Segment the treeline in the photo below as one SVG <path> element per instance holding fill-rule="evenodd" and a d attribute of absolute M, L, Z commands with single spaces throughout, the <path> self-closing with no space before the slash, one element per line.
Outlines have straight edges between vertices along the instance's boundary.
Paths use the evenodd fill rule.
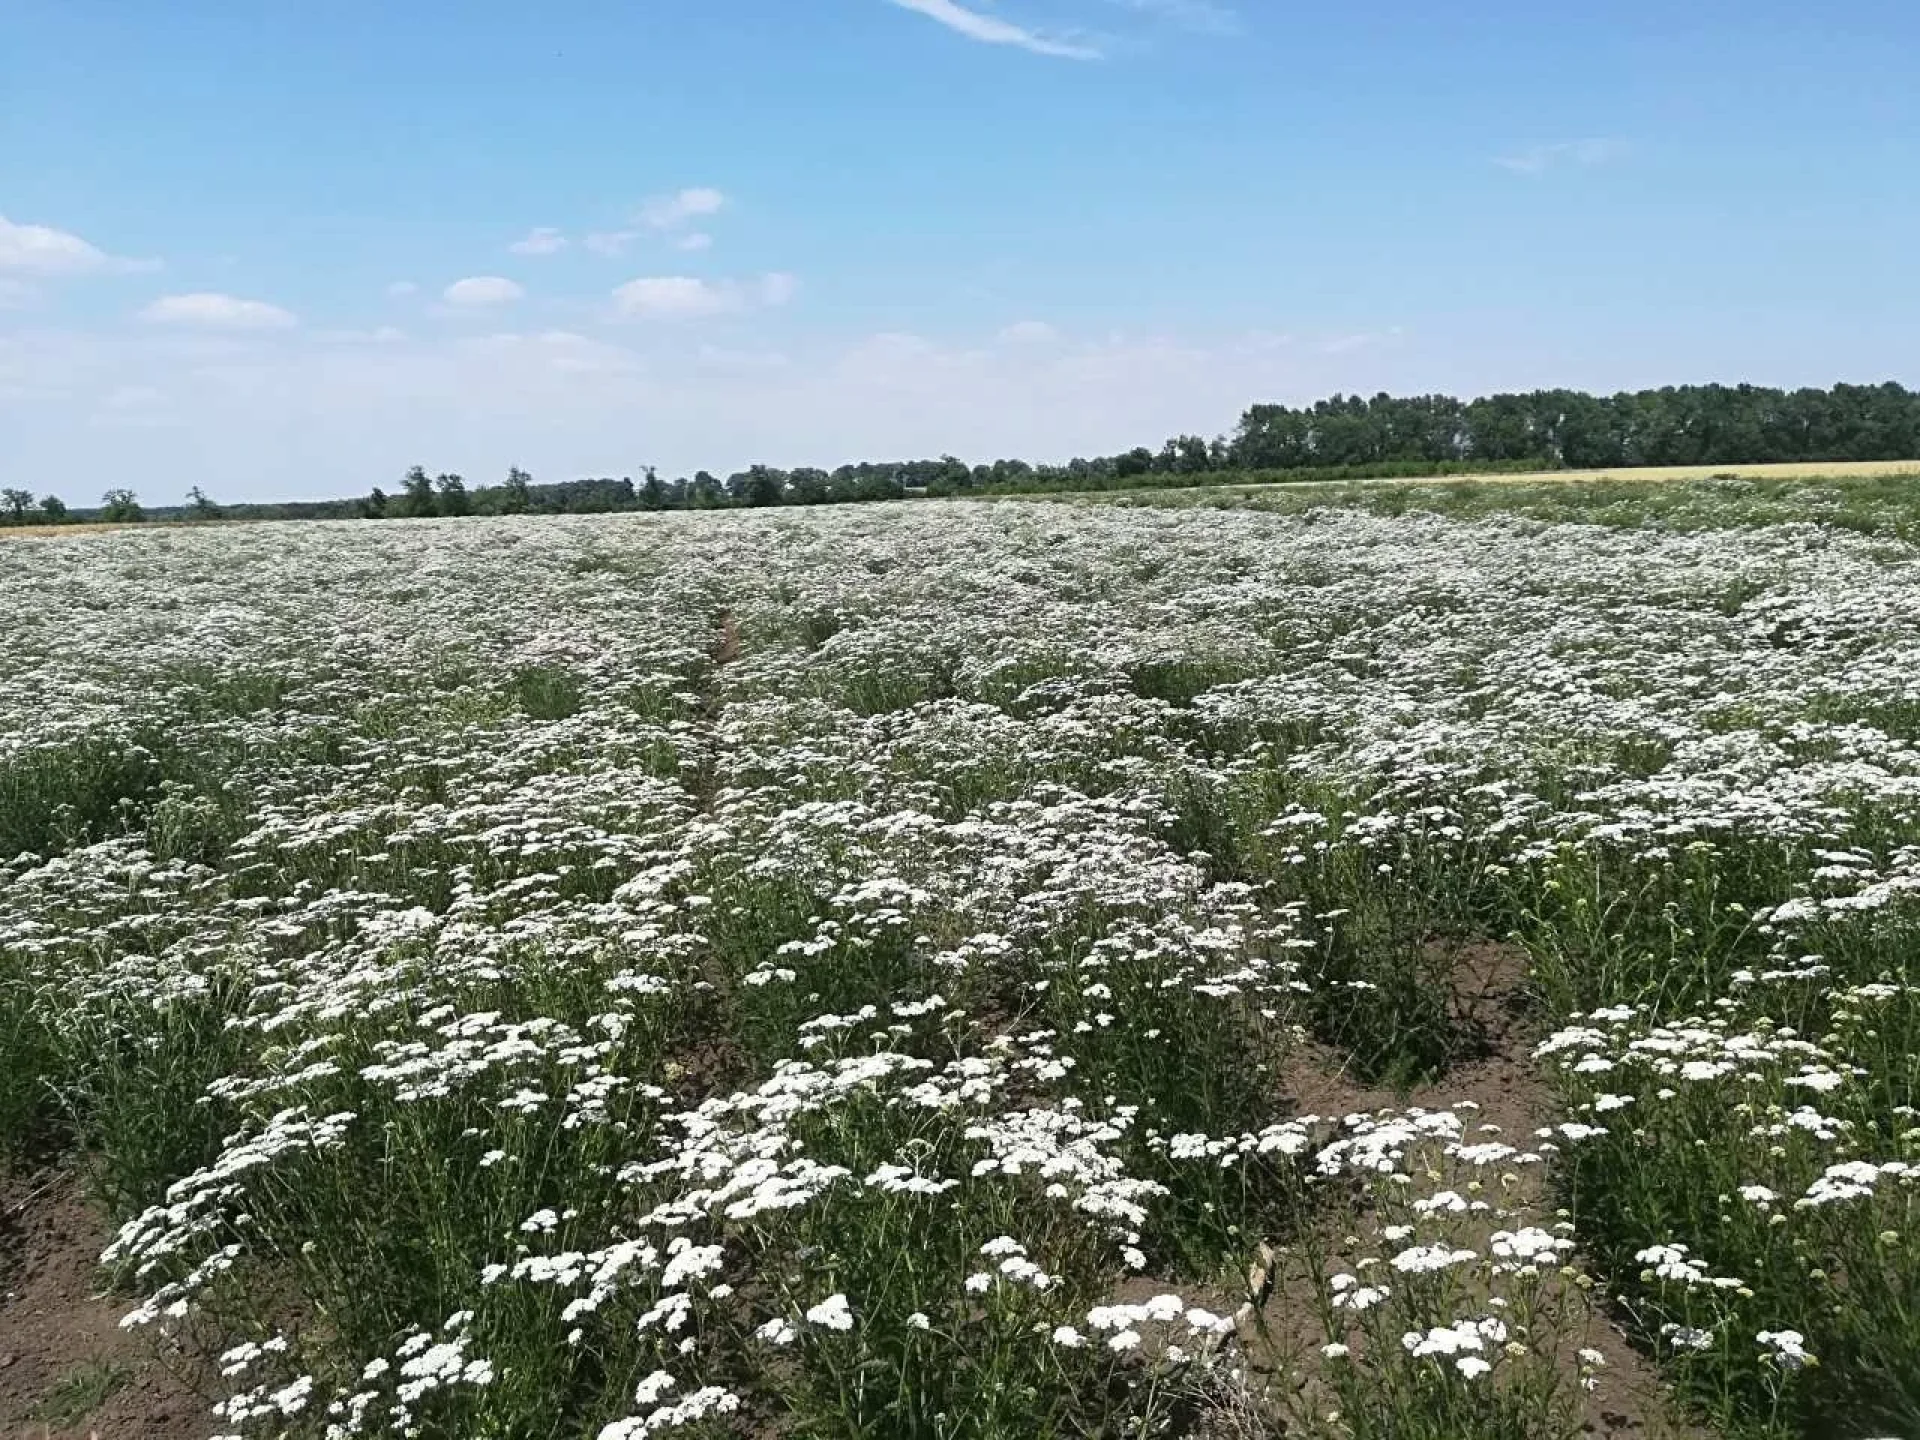
<path fill-rule="evenodd" d="M 1403 461 L 1523 463 L 1549 469 L 1908 459 L 1920 454 L 1920 394 L 1889 384 L 1786 391 L 1745 385 L 1673 387 L 1597 397 L 1565 389 L 1500 395 L 1464 402 L 1448 396 L 1333 398 L 1304 409 L 1256 404 L 1244 414 L 1231 449 L 1235 466 L 1269 470 Z"/>
<path fill-rule="evenodd" d="M 635 477 L 593 477 L 544 484 L 516 466 L 501 483 L 470 486 L 462 475 L 411 469 L 392 495 L 376 485 L 367 496 L 330 501 L 216 506 L 195 488 L 185 505 L 144 510 L 130 490 L 112 490 L 97 510 L 70 510 L 55 497 L 5 489 L 5 514 L 17 523 L 192 518 L 399 518 L 477 514 L 576 513 L 845 503 L 929 496 L 1095 490 L 1240 481 L 1381 478 L 1430 474 L 1649 466 L 1920 459 L 1920 393 L 1889 383 L 1786 390 L 1752 386 L 1686 386 L 1598 396 L 1562 389 L 1461 400 L 1451 396 L 1334 396 L 1303 408 L 1256 403 L 1243 414 L 1232 436 L 1177 435 L 1160 446 L 1048 465 L 1009 459 L 971 465 L 957 457 L 785 469 L 757 464 L 721 478 L 703 469 L 689 477 L 661 478 L 651 466 Z"/>

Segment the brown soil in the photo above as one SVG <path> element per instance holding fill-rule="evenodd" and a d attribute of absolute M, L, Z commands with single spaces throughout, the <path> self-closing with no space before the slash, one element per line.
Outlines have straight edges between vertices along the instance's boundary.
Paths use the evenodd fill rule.
<path fill-rule="evenodd" d="M 187 1380 L 192 1365 L 148 1331 L 121 1331 L 118 1322 L 131 1303 L 108 1296 L 97 1258 L 111 1236 L 110 1227 L 86 1197 L 76 1175 L 56 1169 L 29 1176 L 0 1175 L 0 1440 L 201 1440 L 217 1427 L 208 1403 Z M 72 1414 L 88 1391 L 105 1396 L 89 1413 Z"/>
<path fill-rule="evenodd" d="M 1522 948 L 1489 941 L 1461 946 L 1452 952 L 1451 1011 L 1461 1034 L 1469 1039 L 1477 1058 L 1458 1064 L 1430 1090 L 1433 1104 L 1469 1100 L 1478 1106 L 1468 1129 L 1491 1126 L 1509 1143 L 1526 1148 L 1536 1142 L 1534 1131 L 1561 1118 L 1554 1093 L 1532 1053 L 1533 1034 L 1526 1001 L 1530 961 Z M 1706 1434 L 1679 1421 L 1658 1373 L 1596 1305 L 1594 1332 L 1583 1341 L 1607 1357 L 1582 1408 L 1583 1433 L 1602 1437 L 1699 1437 Z M 1570 1370 L 1577 1364 L 1571 1342 L 1564 1360 Z"/>
<path fill-rule="evenodd" d="M 1366 1085 L 1350 1076 L 1339 1050 L 1308 1039 L 1293 1046 L 1279 1084 L 1285 1113 L 1295 1116 L 1315 1115 L 1336 1121 L 1352 1114 L 1371 1114 L 1382 1109 L 1397 1108 L 1404 1102 L 1393 1090 Z"/>
<path fill-rule="evenodd" d="M 1450 969 L 1449 1012 L 1464 1055 L 1440 1080 L 1416 1093 L 1412 1103 L 1431 1105 L 1468 1101 L 1479 1108 L 1469 1113 L 1469 1131 L 1493 1127 L 1505 1142 L 1528 1148 L 1535 1130 L 1557 1118 L 1554 1094 L 1533 1057 L 1527 998 L 1531 962 L 1524 948 L 1487 941 L 1450 947 L 1444 954 Z"/>
<path fill-rule="evenodd" d="M 743 649 L 741 632 L 737 621 L 730 611 L 723 610 L 718 617 L 715 638 L 709 650 L 710 659 L 715 669 L 723 668 L 739 658 Z"/>
<path fill-rule="evenodd" d="M 1442 1078 L 1405 1096 L 1356 1083 L 1344 1073 L 1339 1052 L 1313 1044 L 1298 1046 L 1282 1084 L 1292 1112 L 1336 1118 L 1386 1109 L 1459 1107 L 1470 1138 L 1498 1138 L 1524 1149 L 1538 1143 L 1534 1131 L 1560 1118 L 1554 1093 L 1531 1054 L 1532 1034 L 1526 1002 L 1529 959 L 1522 949 L 1493 942 L 1476 942 L 1435 952 L 1452 976 L 1449 1006 L 1464 1055 Z M 1318 1291 L 1302 1252 L 1311 1247 L 1332 1270 L 1356 1253 L 1347 1233 L 1361 1218 L 1342 1204 L 1315 1216 L 1308 1233 L 1275 1253 L 1269 1293 L 1241 1334 L 1256 1395 L 1245 1414 L 1222 1417 L 1221 1436 L 1263 1433 L 1255 1412 L 1284 1411 L 1312 1396 L 1323 1333 L 1317 1302 Z M 1596 1304 L 1591 1334 L 1567 1341 L 1566 1367 L 1571 1373 L 1582 1345 L 1600 1350 L 1607 1358 L 1581 1408 L 1582 1434 L 1611 1440 L 1707 1440 L 1708 1433 L 1679 1420 L 1657 1371 Z"/>

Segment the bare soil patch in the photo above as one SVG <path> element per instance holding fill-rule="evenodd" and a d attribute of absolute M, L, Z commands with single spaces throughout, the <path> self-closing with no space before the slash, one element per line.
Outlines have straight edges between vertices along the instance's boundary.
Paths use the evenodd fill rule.
<path fill-rule="evenodd" d="M 1333 1119 L 1398 1107 L 1404 1099 L 1391 1089 L 1366 1084 L 1353 1077 L 1340 1050 L 1315 1040 L 1303 1040 L 1293 1046 L 1279 1081 L 1285 1112 L 1294 1116 L 1312 1115 Z"/>
<path fill-rule="evenodd" d="M 185 1355 L 160 1348 L 152 1334 L 122 1331 L 118 1322 L 130 1303 L 108 1295 L 97 1258 L 111 1237 L 111 1227 L 87 1198 L 78 1177 L 66 1169 L 23 1176 L 0 1174 L 0 1440 L 201 1440 L 216 1427 L 208 1403 L 190 1382 L 194 1367 Z"/>
<path fill-rule="evenodd" d="M 1537 1025 L 1529 1005 L 1530 957 L 1520 947 L 1486 941 L 1437 943 L 1431 955 L 1449 975 L 1449 1012 L 1464 1055 L 1440 1079 L 1402 1094 L 1352 1081 L 1337 1050 L 1311 1043 L 1298 1047 L 1281 1084 L 1293 1112 L 1335 1118 L 1410 1107 L 1458 1109 L 1471 1139 L 1499 1139 L 1525 1149 L 1539 1143 L 1536 1131 L 1559 1120 L 1557 1098 L 1531 1053 Z M 1318 1283 L 1309 1271 L 1307 1253 L 1317 1253 L 1327 1271 L 1340 1270 L 1374 1247 L 1348 1232 L 1361 1217 L 1345 1204 L 1334 1204 L 1309 1220 L 1309 1231 L 1272 1250 L 1239 1329 L 1253 1391 L 1246 1410 L 1217 1416 L 1215 1433 L 1223 1437 L 1273 1433 L 1274 1412 L 1313 1394 L 1323 1334 Z M 1568 1338 L 1563 1363 L 1570 1376 L 1579 1365 L 1575 1351 L 1589 1345 L 1607 1357 L 1580 1409 L 1581 1434 L 1604 1440 L 1708 1440 L 1708 1433 L 1682 1419 L 1660 1374 L 1597 1304 L 1590 1333 Z M 1522 1170 L 1524 1191 L 1510 1197 L 1544 1205 L 1538 1169 Z"/>

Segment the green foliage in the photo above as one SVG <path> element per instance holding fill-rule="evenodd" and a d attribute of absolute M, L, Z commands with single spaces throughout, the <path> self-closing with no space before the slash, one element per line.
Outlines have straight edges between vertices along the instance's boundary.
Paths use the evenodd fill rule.
<path fill-rule="evenodd" d="M 452 473 L 444 473 L 436 477 L 434 484 L 437 495 L 437 513 L 446 516 L 464 516 L 472 513 L 472 505 L 462 476 Z"/>
<path fill-rule="evenodd" d="M 9 859 L 23 852 L 46 853 L 70 848 L 109 834 L 124 833 L 142 824 L 150 803 L 159 793 L 163 772 L 160 757 L 139 737 L 103 733 L 15 753 L 0 763 L 0 857 Z"/>
<path fill-rule="evenodd" d="M 66 1373 L 50 1387 L 33 1409 L 30 1419 L 64 1429 L 73 1427 L 97 1410 L 133 1376 L 132 1368 L 114 1361 L 85 1361 Z"/>
<path fill-rule="evenodd" d="M 532 477 L 529 473 L 517 467 L 511 467 L 501 490 L 500 508 L 502 513 L 511 514 L 524 513 L 533 507 L 530 488 Z"/>
<path fill-rule="evenodd" d="M 1302 408 L 1256 403 L 1244 411 L 1232 438 L 1177 435 L 1161 445 L 1047 465 L 1006 458 L 970 466 L 958 457 L 850 463 L 830 470 L 755 464 L 722 478 L 702 469 L 689 478 L 661 479 L 649 465 L 638 488 L 631 478 L 600 476 L 536 485 L 528 472 L 512 466 L 502 484 L 469 491 L 460 476 L 410 469 L 397 505 L 376 489 L 368 500 L 224 506 L 230 518 L 322 518 L 542 513 L 551 514 L 855 503 L 923 496 L 1157 492 L 1288 483 L 1310 484 L 1611 468 L 1910 460 L 1920 458 L 1920 394 L 1891 383 L 1786 391 L 1742 384 L 1671 387 L 1599 397 L 1560 389 L 1461 400 L 1450 396 L 1333 396 Z M 1629 525 L 1673 507 L 1628 476 L 1589 484 L 1568 497 L 1528 498 L 1536 514 L 1582 511 Z M 1382 515 L 1434 508 L 1487 513 L 1508 504 L 1470 488 L 1450 494 L 1379 486 L 1364 501 Z M 1842 505 L 1829 519 L 1838 526 L 1880 523 L 1871 503 L 1864 512 Z M 1792 482 L 1770 481 L 1774 511 L 1793 519 Z M 1209 496 L 1205 503 L 1269 506 L 1256 496 Z M 1894 478 L 1881 484 L 1905 496 L 1913 484 Z M 209 515 L 203 496 L 187 513 Z M 1910 515 L 1901 534 L 1917 533 Z"/>
<path fill-rule="evenodd" d="M 175 997 L 158 1008 L 112 997 L 87 1000 L 54 1027 L 59 1097 L 75 1135 L 90 1154 L 95 1188 L 116 1216 L 132 1213 L 173 1181 L 214 1159 L 232 1126 L 232 1115 L 206 1098 L 208 1084 L 229 1073 L 246 1048 L 245 1035 L 231 1024 L 243 1003 L 246 987 L 242 976 L 207 974 L 204 987 Z"/>
<path fill-rule="evenodd" d="M 117 488 L 106 491 L 98 517 L 105 523 L 132 523 L 144 520 L 145 514 L 132 489 Z"/>
<path fill-rule="evenodd" d="M 402 513 L 409 518 L 425 518 L 439 514 L 438 502 L 434 492 L 434 484 L 422 466 L 415 465 L 408 470 L 404 478 L 401 502 Z"/>
<path fill-rule="evenodd" d="M 512 690 L 519 707 L 531 718 L 546 721 L 564 720 L 578 713 L 585 695 L 579 679 L 563 666 L 548 664 L 522 666 L 513 676 Z"/>
<path fill-rule="evenodd" d="M 1626 530 L 1651 528 L 1689 532 L 1813 522 L 1841 530 L 1910 542 L 1920 537 L 1920 475 L 1672 480 L 1624 475 L 1614 478 L 1519 482 L 1465 478 L 1450 484 L 1267 484 L 1250 488 L 1221 486 L 1121 497 L 1122 503 L 1252 510 L 1306 518 L 1323 509 L 1359 509 L 1380 515 L 1430 514 L 1465 520 L 1508 515 L 1547 524 L 1585 523 Z"/>
<path fill-rule="evenodd" d="M 51 1081 L 59 1072 L 59 1057 L 45 1020 L 45 1005 L 32 976 L 0 954 L 0 1052 L 7 1060 L 0 1068 L 0 1168 L 47 1145 L 58 1133 L 59 1112 Z"/>

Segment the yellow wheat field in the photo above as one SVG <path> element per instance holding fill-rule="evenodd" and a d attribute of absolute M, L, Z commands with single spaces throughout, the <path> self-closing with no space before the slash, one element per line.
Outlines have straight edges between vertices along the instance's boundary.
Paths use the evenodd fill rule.
<path fill-rule="evenodd" d="M 176 521 L 152 521 L 144 522 L 38 524 L 19 526 L 0 525 L 0 539 L 13 538 L 30 538 L 52 536 L 91 536 L 119 530 L 137 528 L 147 529 L 170 528 L 181 523 Z"/>

